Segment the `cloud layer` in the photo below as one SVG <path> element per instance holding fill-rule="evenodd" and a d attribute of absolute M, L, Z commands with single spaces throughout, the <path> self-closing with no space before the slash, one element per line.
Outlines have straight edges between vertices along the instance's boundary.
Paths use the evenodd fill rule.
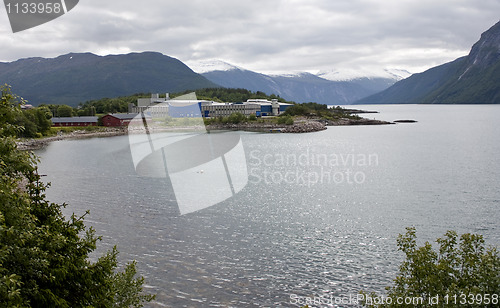
<path fill-rule="evenodd" d="M 472 44 L 478 40 L 480 35 L 499 20 L 500 4 L 499 0 L 388 0 L 384 1 L 372 0 L 264 0 L 242 1 L 215 0 L 170 1 L 89 0 L 81 2 L 69 13 L 58 19 L 38 27 L 18 33 L 12 34 L 5 10 L 0 11 L 0 37 L 5 45 L 0 51 L 0 61 L 11 61 L 21 58 L 38 56 L 51 57 L 70 52 L 91 52 L 102 55 L 146 51 L 158 51 L 185 61 L 217 58 L 243 67 L 262 72 L 309 71 L 337 68 L 376 67 L 402 68 L 417 72 L 467 54 Z"/>

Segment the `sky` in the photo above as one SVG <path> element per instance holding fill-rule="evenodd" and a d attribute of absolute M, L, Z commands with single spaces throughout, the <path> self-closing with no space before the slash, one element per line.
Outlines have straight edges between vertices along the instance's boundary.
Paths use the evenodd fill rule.
<path fill-rule="evenodd" d="M 244 68 L 263 73 L 277 73 L 342 69 L 392 68 L 403 69 L 416 73 L 468 54 L 473 44 L 479 40 L 481 34 L 500 20 L 500 0 L 263 0 L 242 1 L 230 0 L 137 1 L 125 0 L 81 0 L 75 8 L 63 16 L 40 26 L 13 34 L 10 26 L 5 7 L 0 8 L 0 39 L 3 43 L 0 49 L 0 61 L 7 62 L 29 57 L 54 57 L 72 52 L 90 52 L 101 55 L 148 51 L 157 51 L 185 62 L 212 59 L 219 59 Z"/>

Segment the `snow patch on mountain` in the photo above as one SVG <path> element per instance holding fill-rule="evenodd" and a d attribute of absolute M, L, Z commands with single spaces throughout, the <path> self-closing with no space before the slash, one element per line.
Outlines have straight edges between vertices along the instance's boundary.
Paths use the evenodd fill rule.
<path fill-rule="evenodd" d="M 411 73 L 406 70 L 400 69 L 377 69 L 373 70 L 367 69 L 331 69 L 333 70 L 319 71 L 316 75 L 321 78 L 333 81 L 350 81 L 358 79 L 373 79 L 377 78 L 392 79 L 398 81 L 406 78 L 412 75 Z"/>
<path fill-rule="evenodd" d="M 310 76 L 311 74 L 307 72 L 297 72 L 293 71 L 295 72 L 291 72 L 275 73 L 269 74 L 269 76 L 276 77 L 296 78 L 297 78 Z"/>
<path fill-rule="evenodd" d="M 239 67 L 217 59 L 209 59 L 211 60 L 190 61 L 186 61 L 185 64 L 195 72 L 201 74 L 216 71 L 228 71 L 240 69 L 241 71 L 245 69 Z"/>

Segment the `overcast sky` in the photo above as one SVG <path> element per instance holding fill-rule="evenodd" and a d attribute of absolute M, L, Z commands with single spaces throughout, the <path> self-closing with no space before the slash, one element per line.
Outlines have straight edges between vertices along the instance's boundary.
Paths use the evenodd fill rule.
<path fill-rule="evenodd" d="M 40 26 L 13 35 L 4 6 L 0 11 L 0 61 L 10 61 L 28 57 L 53 57 L 71 52 L 90 52 L 101 55 L 148 51 L 157 51 L 184 61 L 208 59 L 220 59 L 256 71 L 263 73 L 326 70 L 336 68 L 378 67 L 407 69 L 414 73 L 450 61 L 467 54 L 482 33 L 500 20 L 500 0 L 264 0 L 240 1 L 234 0 L 133 1 L 129 0 L 81 0 L 75 8 L 62 17 Z"/>

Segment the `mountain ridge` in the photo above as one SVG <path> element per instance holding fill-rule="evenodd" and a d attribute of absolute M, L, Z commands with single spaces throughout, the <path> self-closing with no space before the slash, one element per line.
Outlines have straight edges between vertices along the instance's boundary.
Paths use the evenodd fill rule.
<path fill-rule="evenodd" d="M 256 72 L 219 60 L 212 59 L 208 61 L 188 62 L 188 64 L 193 70 L 201 74 L 209 80 L 222 86 L 232 88 L 244 88 L 253 91 L 261 91 L 267 94 L 273 94 L 278 95 L 288 100 L 292 100 L 298 102 L 314 102 L 335 105 L 340 105 L 349 104 L 358 99 L 380 91 L 387 88 L 404 77 L 396 78 L 394 74 L 385 73 L 385 76 L 378 73 L 373 76 L 365 76 L 348 80 L 330 80 L 318 75 L 322 72 L 316 74 L 305 72 L 299 72 L 283 74 L 265 74 Z"/>
<path fill-rule="evenodd" d="M 177 92 L 209 87 L 217 87 L 217 85 L 191 70 L 188 66 L 176 59 L 157 52 L 143 52 L 118 55 L 99 56 L 91 53 L 70 53 L 53 58 L 45 58 L 37 57 L 20 59 L 12 62 L 0 62 L 0 80 L 2 84 L 9 84 L 24 98 L 31 104 L 36 105 L 43 103 L 73 105 L 93 99 L 122 96 L 145 92 Z"/>

